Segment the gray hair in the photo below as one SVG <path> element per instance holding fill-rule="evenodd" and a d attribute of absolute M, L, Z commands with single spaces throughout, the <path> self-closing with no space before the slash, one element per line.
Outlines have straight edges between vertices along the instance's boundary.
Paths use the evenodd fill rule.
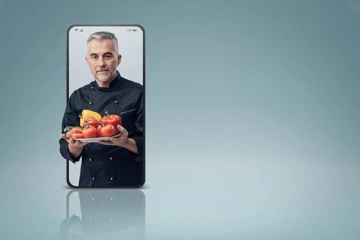
<path fill-rule="evenodd" d="M 88 37 L 87 41 L 87 45 L 91 40 L 107 40 L 105 39 L 113 40 L 115 47 L 116 52 L 119 53 L 118 40 L 115 35 L 115 34 L 110 32 L 104 31 L 100 31 L 98 32 L 93 33 Z"/>

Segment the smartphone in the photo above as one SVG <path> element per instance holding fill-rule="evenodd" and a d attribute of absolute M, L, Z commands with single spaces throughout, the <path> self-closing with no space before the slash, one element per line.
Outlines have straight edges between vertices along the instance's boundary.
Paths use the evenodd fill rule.
<path fill-rule="evenodd" d="M 66 105 L 62 122 L 62 132 L 66 137 L 60 144 L 60 152 L 67 161 L 67 184 L 73 188 L 138 188 L 143 186 L 145 182 L 145 31 L 141 25 L 80 25 L 71 25 L 67 31 L 67 52 Z"/>
<path fill-rule="evenodd" d="M 84 239 L 112 239 L 145 240 L 145 196 L 143 192 L 137 189 L 120 190 L 111 190 L 83 189 L 79 190 L 73 189 L 67 195 L 66 215 L 60 226 L 60 237 L 63 239 L 73 238 Z"/>

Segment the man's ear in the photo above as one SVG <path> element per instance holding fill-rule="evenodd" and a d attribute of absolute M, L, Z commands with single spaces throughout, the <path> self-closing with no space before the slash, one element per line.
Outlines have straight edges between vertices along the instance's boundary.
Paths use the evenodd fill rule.
<path fill-rule="evenodd" d="M 85 56 L 85 60 L 88 66 L 89 66 L 89 62 L 87 56 Z"/>
<path fill-rule="evenodd" d="M 122 56 L 119 54 L 117 58 L 118 60 L 118 62 L 117 67 L 121 62 Z"/>

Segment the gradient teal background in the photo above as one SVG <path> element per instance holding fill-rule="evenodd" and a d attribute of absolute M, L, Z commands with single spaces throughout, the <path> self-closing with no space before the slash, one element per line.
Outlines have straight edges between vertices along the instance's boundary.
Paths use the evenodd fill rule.
<path fill-rule="evenodd" d="M 2 0 L 0 7 L 1 132 L 2 137 L 0 171 L 1 192 L 0 239 L 57 239 L 61 221 L 66 217 L 66 197 L 69 190 L 66 185 L 66 162 L 60 155 L 58 140 L 61 129 L 61 120 L 66 101 L 66 29 L 73 24 L 104 24 L 109 23 L 140 24 L 146 29 L 146 120 L 147 184 L 142 190 L 146 198 L 146 239 L 360 239 L 360 233 L 360 181 L 359 177 L 360 131 L 359 62 L 360 44 L 360 1 L 300 0 L 186 1 L 29 1 Z"/>

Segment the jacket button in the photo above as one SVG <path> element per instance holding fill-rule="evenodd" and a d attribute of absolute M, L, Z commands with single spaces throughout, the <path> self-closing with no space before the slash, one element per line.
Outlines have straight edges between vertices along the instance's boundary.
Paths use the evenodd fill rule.
<path fill-rule="evenodd" d="M 115 104 L 119 103 L 117 102 L 119 101 L 115 101 Z"/>
<path fill-rule="evenodd" d="M 90 161 L 92 161 L 91 157 L 89 160 Z"/>
<path fill-rule="evenodd" d="M 113 179 L 111 176 L 110 180 L 112 181 Z"/>
<path fill-rule="evenodd" d="M 112 160 L 112 157 L 110 157 L 110 160 Z"/>
<path fill-rule="evenodd" d="M 91 88 L 92 89 L 94 89 L 93 85 Z"/>
<path fill-rule="evenodd" d="M 92 105 L 92 102 L 89 102 L 90 105 Z"/>
<path fill-rule="evenodd" d="M 93 178 L 92 176 L 92 180 L 95 180 L 94 176 Z"/>

